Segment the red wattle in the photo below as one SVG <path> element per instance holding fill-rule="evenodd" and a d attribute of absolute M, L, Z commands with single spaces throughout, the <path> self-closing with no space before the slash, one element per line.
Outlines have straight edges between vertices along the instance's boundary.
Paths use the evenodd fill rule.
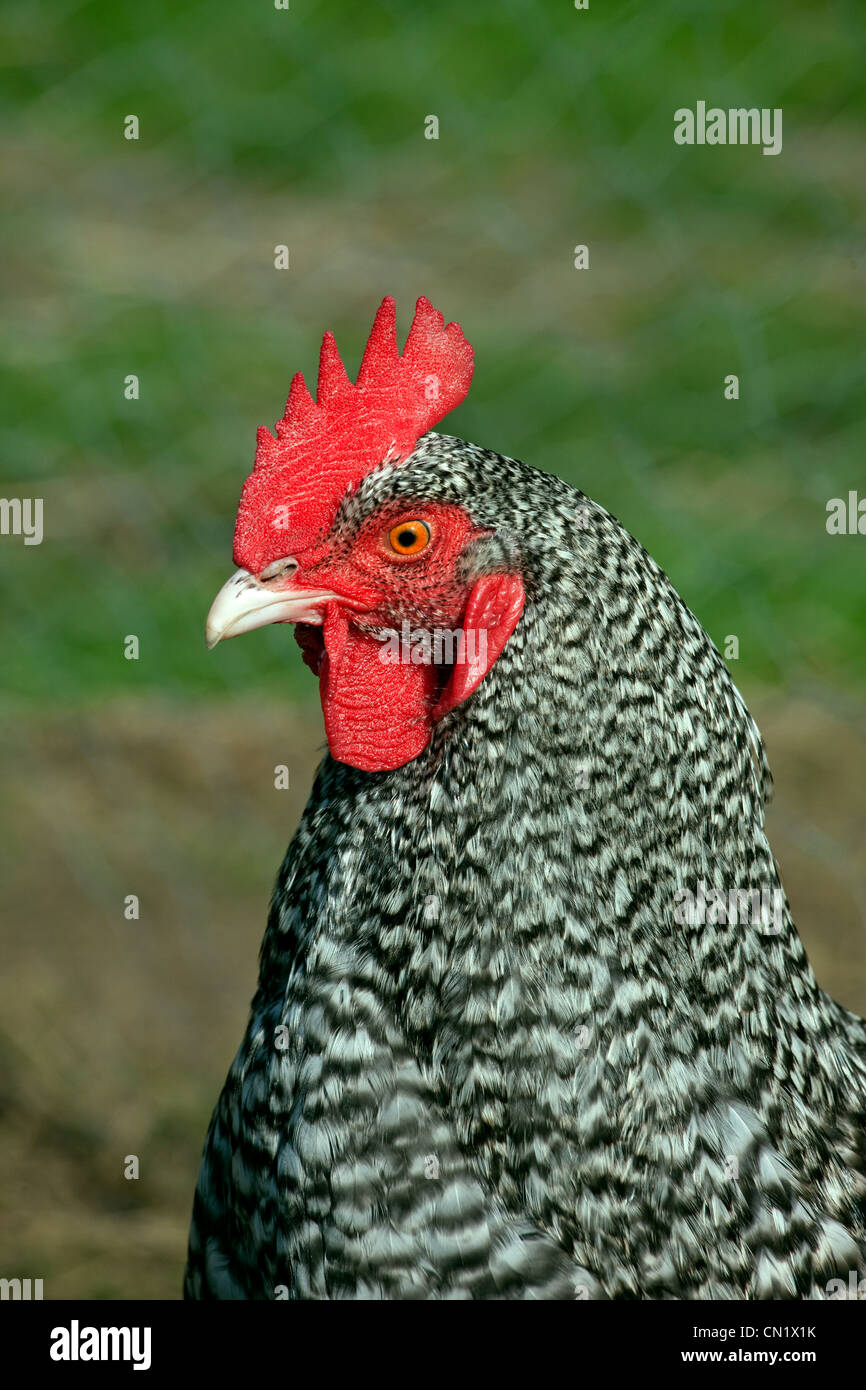
<path fill-rule="evenodd" d="M 415 665 L 403 662 L 387 664 L 381 658 L 386 646 L 354 628 L 336 603 L 328 605 L 323 626 L 325 654 L 320 671 L 320 693 L 328 742 L 333 758 L 365 771 L 392 771 L 417 757 L 428 744 L 433 729 L 432 710 L 438 683 L 438 668 L 430 664 Z"/>
<path fill-rule="evenodd" d="M 455 664 L 451 676 L 432 711 L 432 720 L 436 722 L 466 699 L 474 692 L 500 655 L 519 620 L 525 603 L 525 591 L 520 574 L 504 572 L 485 575 L 475 581 L 468 599 L 461 624 L 465 635 L 472 634 L 472 641 L 465 640 L 466 660 Z"/>
<path fill-rule="evenodd" d="M 327 605 L 322 631 L 325 652 L 321 657 L 313 633 L 298 634 L 308 664 L 318 670 L 326 733 L 331 754 L 337 760 L 365 771 L 392 771 L 417 757 L 429 743 L 436 722 L 470 696 L 477 688 L 502 651 L 519 620 L 525 599 L 522 581 L 518 574 L 493 574 L 476 579 L 468 597 L 461 627 L 473 639 L 465 644 L 465 659 L 457 660 L 442 688 L 442 667 L 430 662 L 413 663 L 402 650 L 398 662 L 387 661 L 390 647 L 356 629 L 337 603 Z"/>

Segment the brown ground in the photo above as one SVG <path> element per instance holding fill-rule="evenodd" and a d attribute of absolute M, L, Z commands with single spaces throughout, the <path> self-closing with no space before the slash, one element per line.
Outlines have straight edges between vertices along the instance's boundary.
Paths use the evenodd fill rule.
<path fill-rule="evenodd" d="M 322 744 L 320 721 L 310 710 L 258 702 L 250 707 L 113 704 L 85 714 L 24 714 L 0 730 L 8 817 L 1 878 L 9 924 L 0 992 L 0 1099 L 4 1137 L 0 1155 L 0 1276 L 43 1277 L 48 1298 L 173 1298 L 179 1295 L 190 1201 L 208 1116 L 244 1027 L 271 882 L 306 798 Z M 820 981 L 843 1002 L 866 1014 L 866 737 L 862 712 L 821 691 L 809 697 L 752 699 L 777 778 L 770 833 L 790 899 Z M 274 790 L 272 769 L 280 761 L 290 768 L 290 791 Z M 132 892 L 140 896 L 141 919 L 125 921 L 122 900 Z M 124 1157 L 140 1157 L 140 1180 L 124 1180 Z"/>

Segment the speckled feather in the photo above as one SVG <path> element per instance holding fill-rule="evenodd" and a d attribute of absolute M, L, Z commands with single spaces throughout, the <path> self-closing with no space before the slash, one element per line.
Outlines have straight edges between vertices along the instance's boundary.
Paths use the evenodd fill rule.
<path fill-rule="evenodd" d="M 212 1119 L 196 1192 L 185 1292 L 188 1298 L 332 1299 L 813 1298 L 866 1265 L 866 1026 L 819 990 L 787 908 L 778 934 L 745 924 L 680 925 L 673 910 L 678 889 L 780 886 L 763 821 L 770 776 L 759 733 L 714 646 L 651 557 L 606 511 L 560 480 L 452 437 L 428 433 L 405 463 L 375 470 L 345 499 L 331 532 L 346 547 L 359 523 L 390 498 L 455 501 L 493 535 L 472 544 L 464 562 L 471 576 L 517 567 L 528 592 L 522 620 L 477 693 L 442 721 L 424 754 L 392 773 L 364 773 L 326 757 L 274 891 L 250 1022 Z"/>

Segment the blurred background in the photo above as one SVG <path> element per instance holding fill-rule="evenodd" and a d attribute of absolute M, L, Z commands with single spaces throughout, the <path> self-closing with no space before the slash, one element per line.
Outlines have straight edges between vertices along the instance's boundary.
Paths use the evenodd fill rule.
<path fill-rule="evenodd" d="M 404 335 L 418 293 L 461 322 L 477 353 L 474 388 L 444 429 L 569 478 L 611 510 L 651 550 L 718 645 L 740 638 L 732 672 L 763 729 L 778 786 L 769 829 L 792 905 L 821 983 L 850 1007 L 866 1013 L 866 536 L 828 536 L 826 502 L 866 488 L 865 301 L 863 11 L 858 1 L 661 0 L 575 7 L 527 0 L 353 3 L 138 0 L 134 5 L 6 0 L 0 36 L 3 130 L 2 496 L 44 498 L 44 543 L 0 536 L 2 970 L 0 975 L 0 1276 L 43 1277 L 46 1298 L 179 1297 L 190 1203 L 208 1116 L 244 1029 L 272 882 L 324 747 L 316 686 L 286 628 L 269 628 L 206 653 L 202 626 L 211 598 L 230 572 L 234 514 L 259 425 L 276 421 L 296 368 L 314 380 L 321 332 L 332 327 L 352 375 L 381 295 L 395 294 Z M 673 110 L 696 104 L 784 108 L 782 154 L 766 158 L 758 147 L 683 148 L 673 142 Z M 724 377 L 740 375 L 740 400 L 724 400 Z M 290 768 L 289 790 L 274 789 L 275 764 Z M 274 269 L 275 245 L 289 246 L 289 270 Z M 589 270 L 574 269 L 575 245 L 589 246 Z M 124 918 L 126 895 L 139 895 L 139 920 Z M 124 1159 L 139 1156 L 140 1179 L 124 1179 Z M 126 116 L 139 117 L 140 139 L 124 139 Z M 124 659 L 126 636 L 139 637 L 139 660 Z M 128 375 L 139 376 L 139 399 L 124 398 Z M 429 115 L 439 117 L 439 140 L 424 139 Z"/>

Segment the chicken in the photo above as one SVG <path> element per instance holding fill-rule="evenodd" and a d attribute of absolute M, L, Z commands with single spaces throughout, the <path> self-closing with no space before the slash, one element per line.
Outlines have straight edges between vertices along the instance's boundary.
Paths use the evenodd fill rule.
<path fill-rule="evenodd" d="M 207 621 L 210 644 L 271 622 L 293 622 L 307 662 L 318 675 L 329 749 L 275 887 L 249 1024 L 210 1124 L 195 1199 L 184 1294 L 203 1299 L 823 1298 L 866 1264 L 866 1026 L 819 989 L 791 918 L 763 826 L 770 775 L 760 735 L 717 650 L 652 558 L 602 507 L 556 477 L 431 429 L 469 390 L 473 354 L 460 329 L 420 299 L 403 354 L 398 354 L 393 300 L 383 301 L 355 385 L 348 380 L 330 334 L 323 341 L 316 404 L 297 375 L 275 437 L 262 429 L 254 469 L 243 488 L 235 540 L 237 572 L 218 595 Z"/>

